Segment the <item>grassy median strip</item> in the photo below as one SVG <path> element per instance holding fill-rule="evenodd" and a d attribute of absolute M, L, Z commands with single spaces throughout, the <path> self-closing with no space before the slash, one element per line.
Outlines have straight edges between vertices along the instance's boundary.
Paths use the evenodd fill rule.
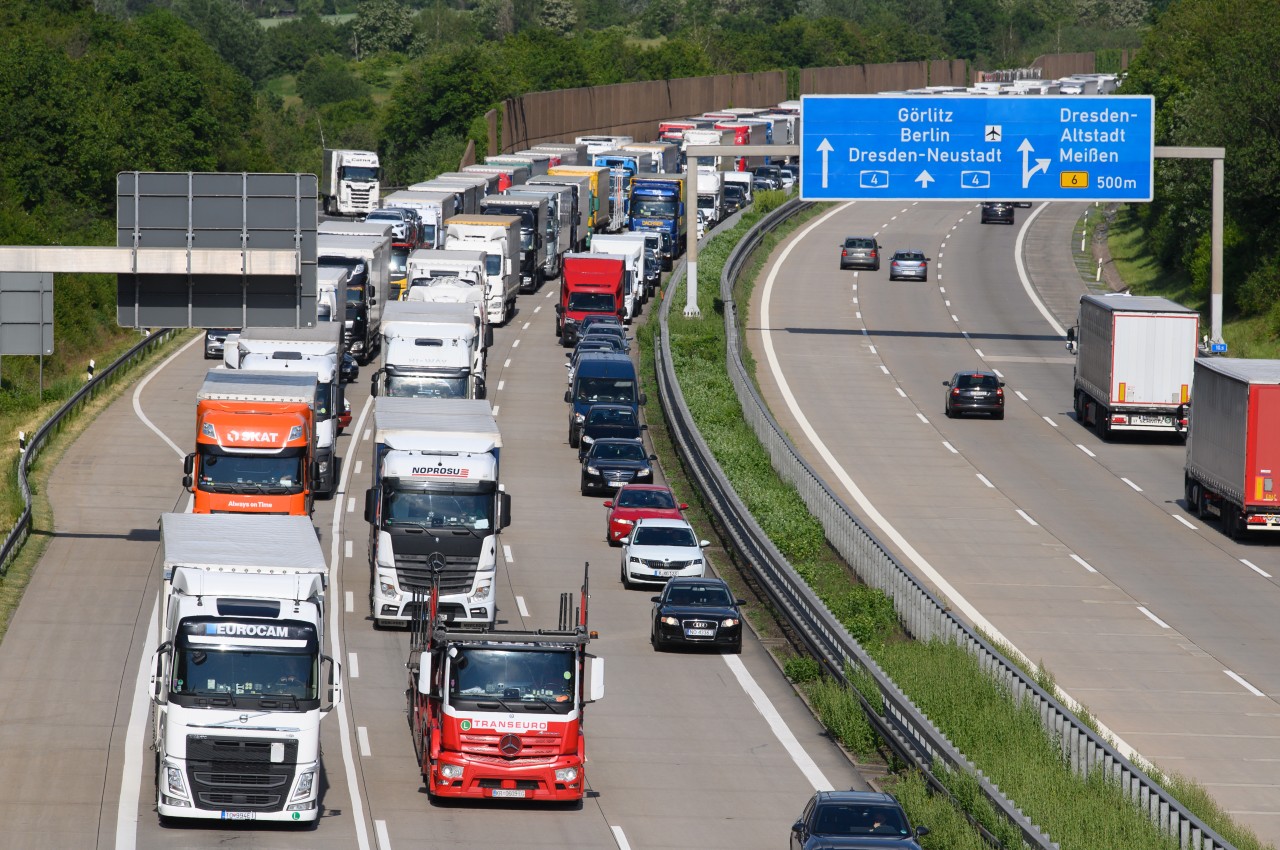
<path fill-rule="evenodd" d="M 1075 776 L 1033 712 L 1017 703 L 960 647 L 936 643 L 923 644 L 903 638 L 890 601 L 879 591 L 851 582 L 844 566 L 832 560 L 820 527 L 792 487 L 780 479 L 744 417 L 726 371 L 723 323 L 718 309 L 719 276 L 731 249 L 766 210 L 756 209 L 735 228 L 714 238 L 700 255 L 699 305 L 703 319 L 687 319 L 673 310 L 668 323 L 673 361 L 687 404 L 703 436 L 738 493 L 778 548 L 899 686 L 971 760 L 1065 850 L 1123 850 L 1179 847 L 1176 840 L 1162 833 L 1124 797 L 1119 788 L 1096 774 L 1087 780 Z M 970 847 L 975 834 L 962 817 L 945 818 L 907 776 L 899 787 L 912 818 L 935 829 L 923 842 L 926 848 Z M 853 752 L 866 748 L 865 731 L 846 715 L 860 712 L 851 693 L 844 704 L 822 684 L 809 683 L 806 691 L 825 722 Z M 950 792 L 969 805 L 969 812 L 1010 846 L 1017 846 L 1016 833 L 984 805 L 969 776 L 944 777 Z M 767 237 L 739 284 L 736 304 L 748 305 L 756 271 L 775 246 L 804 220 L 799 216 Z M 1203 798 L 1186 801 L 1200 817 L 1244 848 L 1261 848 L 1263 844 L 1230 823 Z M 653 325 L 641 329 L 647 370 L 652 370 Z M 684 303 L 683 284 L 666 296 Z"/>

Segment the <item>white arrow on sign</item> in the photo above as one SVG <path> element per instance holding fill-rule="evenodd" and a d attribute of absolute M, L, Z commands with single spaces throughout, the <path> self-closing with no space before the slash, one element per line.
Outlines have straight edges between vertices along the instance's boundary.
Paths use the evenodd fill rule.
<path fill-rule="evenodd" d="M 1051 161 L 1050 159 L 1043 159 L 1037 158 L 1035 166 L 1028 170 L 1029 159 L 1029 155 L 1034 149 L 1028 139 L 1024 138 L 1023 142 L 1019 145 L 1018 150 L 1023 154 L 1022 175 L 1022 188 L 1027 189 L 1031 177 L 1040 172 L 1046 173 Z"/>
<path fill-rule="evenodd" d="M 927 170 L 923 170 L 913 182 L 920 182 L 923 191 L 927 189 L 929 182 L 935 182 L 935 178 L 932 177 Z"/>
<path fill-rule="evenodd" d="M 817 149 L 822 155 L 822 188 L 828 188 L 828 156 L 834 149 L 828 140 L 825 137 L 818 146 Z"/>

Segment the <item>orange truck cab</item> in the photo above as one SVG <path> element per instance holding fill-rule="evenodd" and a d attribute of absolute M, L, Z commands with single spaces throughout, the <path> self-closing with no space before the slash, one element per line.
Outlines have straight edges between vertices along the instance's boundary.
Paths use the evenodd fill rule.
<path fill-rule="evenodd" d="M 564 258 L 559 302 L 556 307 L 557 317 L 557 331 L 563 346 L 572 346 L 577 342 L 579 324 L 587 314 L 609 313 L 617 315 L 621 321 L 625 314 L 624 293 L 625 260 L 622 256 L 594 254 L 566 254 Z"/>
<path fill-rule="evenodd" d="M 185 458 L 183 485 L 194 494 L 194 513 L 253 513 L 308 516 L 311 512 L 316 474 L 314 406 L 317 392 L 314 373 L 211 369 L 197 394 L 196 450 Z"/>

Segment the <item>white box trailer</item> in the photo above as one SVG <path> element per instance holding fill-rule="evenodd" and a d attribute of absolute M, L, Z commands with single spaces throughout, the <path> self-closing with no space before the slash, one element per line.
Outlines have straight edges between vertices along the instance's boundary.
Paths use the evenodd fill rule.
<path fill-rule="evenodd" d="M 1077 354 L 1074 383 L 1074 407 L 1079 421 L 1095 424 L 1104 438 L 1112 432 L 1131 431 L 1182 433 L 1184 429 L 1184 407 L 1189 401 L 1199 336 L 1199 313 L 1162 297 L 1088 294 L 1081 297 L 1078 324 L 1068 331 L 1068 349 Z"/>
<path fill-rule="evenodd" d="M 344 345 L 364 364 L 374 357 L 379 338 L 382 310 L 390 289 L 391 260 L 391 241 L 389 236 L 361 235 L 334 235 L 322 234 L 317 237 L 317 266 L 334 266 L 350 269 L 351 275 L 347 300 L 348 308 L 344 323 L 345 328 Z"/>

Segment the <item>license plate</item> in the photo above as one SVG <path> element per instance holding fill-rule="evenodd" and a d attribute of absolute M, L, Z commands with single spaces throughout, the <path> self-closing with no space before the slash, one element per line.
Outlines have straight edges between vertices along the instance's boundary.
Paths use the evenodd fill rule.
<path fill-rule="evenodd" d="M 1137 424 L 1148 425 L 1171 425 L 1171 418 L 1166 416 L 1159 416 L 1139 415 L 1133 417 L 1133 421 Z"/>
<path fill-rule="evenodd" d="M 714 630 L 710 629 L 686 629 L 685 632 L 687 637 L 714 637 Z"/>
<path fill-rule="evenodd" d="M 976 391 L 971 394 L 975 398 L 982 398 L 986 397 L 989 393 L 982 391 Z"/>
<path fill-rule="evenodd" d="M 679 574 L 679 570 L 655 570 L 655 575 L 667 577 L 675 576 Z"/>
<path fill-rule="evenodd" d="M 523 798 L 527 796 L 527 791 L 518 789 L 492 789 L 492 797 L 501 798 Z"/>
<path fill-rule="evenodd" d="M 221 813 L 222 820 L 247 821 L 256 820 L 256 812 L 251 812 L 225 811 Z"/>
<path fill-rule="evenodd" d="M 610 481 L 609 486 L 613 487 L 618 488 L 622 487 L 627 482 L 619 480 L 614 481 Z"/>

